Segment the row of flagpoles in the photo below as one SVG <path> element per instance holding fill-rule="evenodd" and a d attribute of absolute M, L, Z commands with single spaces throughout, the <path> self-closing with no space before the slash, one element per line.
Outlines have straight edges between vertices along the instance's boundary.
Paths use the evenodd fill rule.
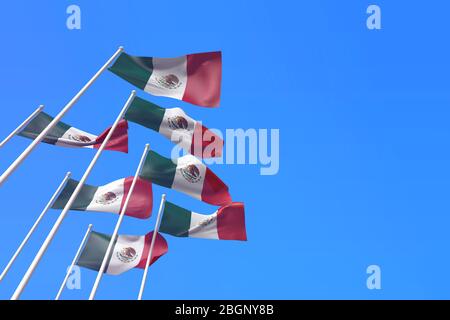
<path fill-rule="evenodd" d="M 100 147 L 97 151 L 79 182 L 72 195 L 64 208 L 61 212 L 57 220 L 47 236 L 35 257 L 15 291 L 11 298 L 13 300 L 19 299 L 30 279 L 33 273 L 38 265 L 64 220 L 72 205 L 93 169 L 119 122 L 123 117 L 136 93 L 134 90 L 130 95 L 122 109 L 113 124 L 110 131 Z M 93 80 L 91 79 L 88 83 L 82 90 L 82 91 L 88 88 L 92 84 Z M 96 289 L 93 289 L 90 296 L 91 300 L 95 295 Z M 106 69 L 110 62 L 105 66 L 101 70 Z M 124 49 L 120 48 L 117 52 L 121 52 Z M 96 279 L 96 287 L 98 287 L 98 281 Z M 96 74 L 95 79 L 100 75 Z M 66 106 L 62 112 L 68 107 Z M 52 126 L 53 121 L 49 126 Z M 81 94 L 78 92 L 77 96 Z M 31 149 L 29 147 L 25 150 Z M 58 115 L 54 118 L 57 119 Z M 44 135 L 41 140 L 46 136 Z M 34 140 L 31 146 L 36 140 Z M 53 124 L 56 125 L 57 122 Z M 37 139 L 43 134 L 41 134 Z"/>
<path fill-rule="evenodd" d="M 19 299 L 35 270 L 49 246 L 75 200 L 109 141 L 114 132 L 119 122 L 123 117 L 135 96 L 136 92 L 133 90 L 113 124 L 108 134 L 92 160 L 71 196 L 35 257 L 15 291 L 11 299 L 15 300 Z M 119 229 L 121 225 L 137 180 L 142 170 L 143 165 L 151 145 L 147 144 L 142 155 L 131 186 L 123 207 L 121 211 L 112 236 L 106 253 L 103 259 L 102 264 L 89 297 L 89 300 L 93 300 L 104 272 L 108 258 L 111 254 L 116 237 L 117 238 Z M 0 276 L 0 281 L 4 278 L 14 262 L 47 212 L 51 207 L 71 176 L 71 172 L 68 172 L 59 186 L 20 245 Z M 56 300 L 60 297 L 66 282 L 81 251 L 92 229 L 92 225 L 90 225 L 84 238 L 57 295 Z M 158 229 L 158 225 L 165 201 L 165 195 L 163 195 L 155 227 L 154 236 L 156 236 Z M 146 265 L 142 282 L 138 297 L 139 301 L 141 299 L 145 286 L 146 274 L 148 271 L 148 265 Z M 22 128 L 34 118 L 34 114 L 18 127 Z M 153 238 L 151 246 L 147 259 L 147 264 L 151 256 L 154 243 Z M 19 131 L 16 128 L 15 135 Z"/>
<path fill-rule="evenodd" d="M 33 274 L 59 229 L 67 214 L 71 209 L 85 186 L 86 182 L 98 160 L 117 130 L 136 97 L 136 91 L 133 90 L 110 128 L 96 145 L 97 151 L 84 173 L 62 208 L 59 216 L 45 239 L 11 298 L 13 300 L 19 299 Z M 140 67 L 144 66 L 144 71 L 149 62 L 144 60 L 149 58 L 133 58 L 122 52 L 124 47 L 120 47 L 113 55 L 55 117 L 51 119 L 44 129 L 35 136 L 32 142 L 0 177 L 0 187 L 30 154 L 40 142 L 48 140 L 48 135 L 60 122 L 61 118 L 66 114 L 93 83 L 111 64 L 118 56 L 121 63 L 129 67 L 129 59 Z M 119 230 L 130 203 L 134 191 L 139 181 L 150 152 L 150 147 L 148 143 L 145 147 L 120 211 L 113 233 L 110 238 L 89 297 L 89 301 L 94 299 L 103 275 L 107 270 L 109 261 L 119 236 Z M 68 172 L 45 207 L 0 275 L 0 281 L 4 278 L 49 209 L 53 207 L 70 180 L 72 173 Z M 219 71 L 215 70 L 216 78 L 203 79 L 209 87 L 213 81 L 218 89 L 207 97 L 196 96 L 194 91 L 198 89 L 198 85 L 191 88 L 186 87 L 183 95 L 177 98 L 202 106 L 210 105 L 217 106 L 220 89 L 220 80 L 216 81 L 221 75 L 221 61 Z M 153 253 L 160 225 L 166 202 L 166 196 L 163 194 L 150 243 L 145 261 L 145 265 L 139 292 L 138 299 L 142 299 L 148 272 L 148 268 L 154 257 Z M 204 168 L 205 177 L 209 174 L 218 185 L 213 186 L 213 193 L 222 190 L 227 191 L 219 195 L 213 194 L 212 199 L 203 198 L 203 192 L 196 197 L 206 202 L 214 204 L 231 203 L 227 187 L 211 172 Z M 65 286 L 74 266 L 79 260 L 92 234 L 92 225 L 89 226 L 59 289 L 56 299 L 60 298 Z M 211 61 L 201 61 L 201 59 L 215 59 L 218 53 L 209 53 L 200 58 L 192 54 L 184 57 L 188 75 L 190 66 L 196 67 L 204 65 L 211 67 Z M 7 143 L 11 138 L 19 133 L 41 114 L 45 106 L 39 106 L 31 115 L 0 143 L 0 147 Z M 179 80 L 175 75 L 171 75 L 157 79 L 165 86 L 176 90 L 180 85 Z M 217 235 L 217 239 L 232 240 L 246 240 L 245 231 L 239 234 Z M 195 180 L 198 169 L 194 164 L 193 172 L 186 172 L 187 178 Z M 191 230 L 196 230 L 200 226 L 207 226 L 211 221 L 209 216 Z M 119 70 L 111 70 L 140 88 L 140 83 L 134 83 L 135 79 L 130 80 L 122 76 Z M 177 117 L 176 130 L 178 125 L 185 128 L 184 122 Z M 157 95 L 152 88 L 144 90 Z M 152 67 L 160 62 L 154 59 Z M 245 230 L 242 206 L 242 223 Z M 220 208 L 214 218 L 218 219 Z M 232 220 L 240 217 L 240 212 Z M 184 236 L 179 234 L 172 234 L 176 236 Z M 160 156 L 155 153 L 153 157 Z M 150 77 L 143 72 L 145 77 Z M 202 131 L 206 128 L 200 127 Z"/>
<path fill-rule="evenodd" d="M 36 147 L 45 137 L 57 124 L 64 116 L 76 103 L 80 98 L 91 86 L 117 57 L 121 54 L 124 49 L 122 45 L 113 55 L 97 72 L 85 85 L 66 105 L 44 130 L 36 137 L 33 141 L 22 153 L 5 171 L 0 177 L 0 186 L 4 185 L 3 184 L 9 177 L 31 153 Z"/>

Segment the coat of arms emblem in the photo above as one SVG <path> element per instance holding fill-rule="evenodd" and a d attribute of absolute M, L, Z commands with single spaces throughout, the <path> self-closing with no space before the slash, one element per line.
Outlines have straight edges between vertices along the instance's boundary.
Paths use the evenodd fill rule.
<path fill-rule="evenodd" d="M 137 257 L 137 253 L 135 249 L 131 247 L 125 247 L 118 251 L 116 255 L 119 260 L 125 263 L 128 263 L 134 261 Z"/>
<path fill-rule="evenodd" d="M 200 171 L 197 167 L 196 165 L 192 164 L 189 165 L 180 169 L 181 171 L 182 176 L 189 182 L 191 183 L 195 183 L 199 181 L 201 178 Z"/>
<path fill-rule="evenodd" d="M 176 89 L 181 86 L 181 82 L 177 76 L 173 74 L 169 74 L 164 76 L 158 77 L 156 78 L 156 82 L 162 87 L 166 88 L 167 89 Z"/>
<path fill-rule="evenodd" d="M 183 129 L 184 130 L 188 129 L 188 122 L 184 117 L 180 116 L 177 116 L 173 117 L 169 117 L 168 119 L 168 123 L 169 127 L 173 130 Z"/>
<path fill-rule="evenodd" d="M 88 137 L 84 135 L 70 134 L 68 136 L 69 140 L 72 140 L 78 142 L 87 143 L 91 142 L 91 139 Z"/>
<path fill-rule="evenodd" d="M 109 191 L 101 195 L 95 202 L 102 205 L 108 205 L 113 203 L 119 199 L 119 197 L 113 192 Z"/>

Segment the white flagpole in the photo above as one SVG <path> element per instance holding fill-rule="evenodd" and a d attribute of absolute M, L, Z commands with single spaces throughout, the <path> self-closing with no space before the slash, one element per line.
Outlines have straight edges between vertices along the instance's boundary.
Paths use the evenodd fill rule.
<path fill-rule="evenodd" d="M 68 279 L 72 271 L 74 266 L 79 258 L 79 257 L 84 246 L 91 232 L 93 224 L 89 224 L 88 228 L 84 236 L 76 254 L 71 264 L 66 273 L 66 275 L 57 294 L 55 298 L 55 300 L 59 300 L 60 297 L 66 285 Z"/>
<path fill-rule="evenodd" d="M 0 143 L 0 148 L 2 147 L 12 138 L 30 123 L 44 108 L 44 107 L 45 106 L 41 105 L 24 121 Z"/>
<path fill-rule="evenodd" d="M 11 300 L 17 300 L 20 296 L 27 284 L 38 264 L 53 239 L 66 215 L 72 206 L 87 179 L 100 156 L 114 132 L 120 120 L 121 120 L 128 109 L 137 92 L 133 90 L 127 101 L 115 121 L 105 139 L 98 150 L 78 184 L 58 218 L 48 235 L 38 252 L 11 298 Z"/>
<path fill-rule="evenodd" d="M 51 129 L 55 127 L 58 122 L 60 122 L 61 118 L 68 112 L 79 99 L 95 81 L 108 67 L 117 56 L 123 51 L 123 47 L 119 47 L 119 48 L 114 54 L 97 72 L 86 84 L 69 102 L 60 112 L 40 134 L 33 141 L 22 153 L 8 168 L 0 177 L 0 187 L 8 178 L 18 167 L 24 160 L 35 148 L 45 137 Z"/>
<path fill-rule="evenodd" d="M 97 291 L 100 282 L 105 271 L 108 260 L 112 252 L 114 243 L 117 237 L 119 229 L 123 220 L 126 211 L 137 180 L 141 172 L 149 151 L 149 144 L 146 144 L 144 151 L 130 187 L 130 189 L 125 201 L 117 222 L 115 228 L 104 257 L 103 258 L 101 266 L 99 270 L 94 284 L 89 297 L 89 300 L 93 300 Z"/>
<path fill-rule="evenodd" d="M 150 264 L 154 246 L 157 234 L 158 234 L 160 219 L 165 206 L 166 196 L 167 195 L 163 194 L 162 197 L 160 206 L 155 225 L 149 250 L 144 271 L 143 276 L 141 283 L 140 289 L 137 300 L 142 300 L 142 298 L 145 287 L 148 272 L 149 264 Z"/>
<path fill-rule="evenodd" d="M 49 201 L 41 213 L 16 251 L 1 274 L 0 277 L 1 282 L 8 272 L 18 256 L 21 252 L 28 241 L 44 216 L 51 207 L 58 196 L 67 183 L 72 173 L 68 172 L 63 180 Z"/>

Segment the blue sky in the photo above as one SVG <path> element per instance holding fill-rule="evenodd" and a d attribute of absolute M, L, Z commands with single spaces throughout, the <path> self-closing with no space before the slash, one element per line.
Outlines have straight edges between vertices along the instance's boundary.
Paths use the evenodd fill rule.
<path fill-rule="evenodd" d="M 450 298 L 449 217 L 448 191 L 450 179 L 448 142 L 450 138 L 448 76 L 450 70 L 447 15 L 450 5 L 442 0 L 419 5 L 404 1 L 177 1 L 48 1 L 15 1 L 1 4 L 0 33 L 4 49 L 0 53 L 0 102 L 3 118 L 0 137 L 4 137 L 42 102 L 48 113 L 56 114 L 121 44 L 129 54 L 162 57 L 170 57 L 195 52 L 223 50 L 222 104 L 219 109 L 205 109 L 174 100 L 137 93 L 141 96 L 164 107 L 180 107 L 207 126 L 224 130 L 228 128 L 280 129 L 280 172 L 273 176 L 260 176 L 258 165 L 217 165 L 210 167 L 229 185 L 234 201 L 245 201 L 248 243 L 167 237 L 170 252 L 151 267 L 144 299 L 389 299 Z M 75 150 L 41 145 L 1 188 L 0 268 L 4 266 L 67 171 L 79 180 L 94 154 L 92 150 Z M 71 212 L 24 292 L 24 299 L 53 299 L 89 222 L 97 232 L 112 233 L 116 219 L 114 215 Z M 105 73 L 64 118 L 64 122 L 96 134 L 110 126 L 133 87 L 110 73 Z M 161 154 L 169 155 L 172 144 L 154 132 L 130 124 L 130 154 L 104 152 L 87 183 L 99 185 L 133 174 L 146 142 Z M 51 210 L 0 287 L 0 298 L 9 299 L 59 212 Z M 125 219 L 121 234 L 144 234 L 152 229 L 160 196 L 165 191 L 170 201 L 197 212 L 212 213 L 216 208 L 176 192 L 154 185 L 155 208 L 151 221 Z M 120 276 L 105 276 L 97 294 L 98 299 L 136 299 L 142 271 L 134 270 Z M 4 171 L 31 141 L 18 137 L 0 150 L 0 170 Z M 87 299 L 96 274 L 83 269 L 81 290 L 65 290 L 64 299 Z M 366 8 L 374 2 L 382 9 L 382 30 L 371 31 L 366 28 Z M 82 7 L 82 30 L 66 29 L 66 8 L 73 3 Z M 379 264 L 382 272 L 382 290 L 366 289 L 366 267 Z"/>

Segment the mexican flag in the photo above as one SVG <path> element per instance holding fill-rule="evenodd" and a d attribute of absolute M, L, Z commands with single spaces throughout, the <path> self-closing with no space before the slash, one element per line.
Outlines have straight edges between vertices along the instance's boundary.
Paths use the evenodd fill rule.
<path fill-rule="evenodd" d="M 195 157 L 191 155 L 187 155 L 179 158 L 174 162 L 170 159 L 164 157 L 153 151 L 149 151 L 149 153 L 144 164 L 140 177 L 162 186 L 182 192 L 202 201 L 218 206 L 227 204 L 232 201 L 228 189 L 227 185 L 199 160 Z"/>
<path fill-rule="evenodd" d="M 221 52 L 208 52 L 204 53 L 189 54 L 184 56 L 172 58 L 137 57 L 123 53 L 119 56 L 109 70 L 129 82 L 152 95 L 170 97 L 204 107 L 218 107 L 220 100 L 221 81 L 222 65 Z"/>
<path fill-rule="evenodd" d="M 99 187 L 85 184 L 82 188 L 71 209 L 77 211 L 89 211 L 114 213 L 119 214 L 123 207 L 133 181 L 133 177 L 129 177 L 120 179 Z M 141 219 L 150 218 L 153 204 L 152 184 L 145 180 L 138 178 L 133 192 L 130 199 L 125 215 Z M 66 185 L 52 206 L 53 209 L 63 209 L 73 193 L 79 182 L 70 178 Z"/>
<path fill-rule="evenodd" d="M 131 269 L 136 268 L 144 269 L 145 267 L 151 243 L 153 232 L 143 236 L 135 236 L 119 235 L 116 240 L 106 268 L 105 273 L 114 275 L 118 275 Z M 111 239 L 110 235 L 105 234 L 92 231 L 86 244 L 76 264 L 79 266 L 98 271 L 101 267 L 102 261 L 107 251 L 108 246 Z M 155 240 L 150 265 L 156 261 L 168 251 L 168 246 L 166 240 L 158 233 Z"/>
<path fill-rule="evenodd" d="M 62 122 L 59 122 L 47 135 L 43 140 L 45 143 L 67 147 L 92 148 L 98 149 L 110 131 L 110 128 L 98 136 L 94 135 L 73 127 Z M 117 151 L 128 153 L 128 124 L 126 120 L 121 120 L 116 128 L 105 149 Z M 54 118 L 43 112 L 36 116 L 18 135 L 34 140 L 50 123 Z"/>
<path fill-rule="evenodd" d="M 192 154 L 200 158 L 208 158 L 221 156 L 224 142 L 221 138 L 197 121 L 188 116 L 181 108 L 175 108 L 165 109 L 143 99 L 136 97 L 125 114 L 125 119 L 136 123 L 160 133 L 167 138 L 176 143 L 183 149 Z"/>
<path fill-rule="evenodd" d="M 206 215 L 193 212 L 178 206 L 170 202 L 166 202 L 163 216 L 161 222 L 159 231 L 179 237 L 186 237 L 225 240 L 238 240 L 247 241 L 246 233 L 244 207 L 244 203 L 234 202 L 220 208 L 212 214 Z"/>

